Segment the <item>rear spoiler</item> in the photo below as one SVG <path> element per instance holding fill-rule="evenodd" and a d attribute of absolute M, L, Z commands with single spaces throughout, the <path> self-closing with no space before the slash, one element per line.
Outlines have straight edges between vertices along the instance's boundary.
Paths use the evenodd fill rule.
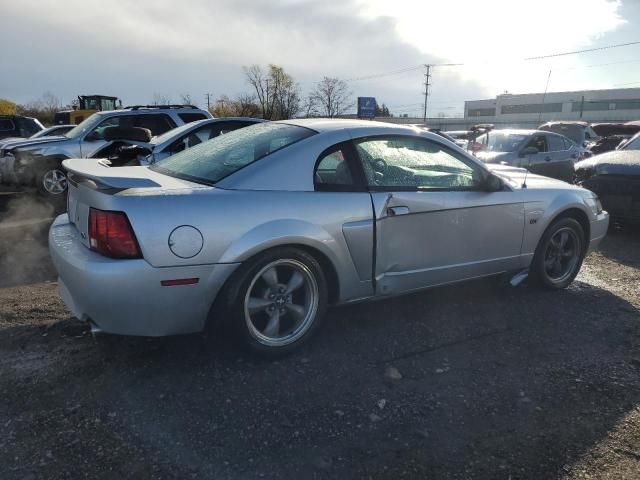
<path fill-rule="evenodd" d="M 101 187 L 120 189 L 158 187 L 161 185 L 148 178 L 146 172 L 146 167 L 128 167 L 110 168 L 109 162 L 103 159 L 99 160 L 95 159 L 69 159 L 62 162 L 63 167 L 67 170 L 74 181 L 91 180 Z"/>

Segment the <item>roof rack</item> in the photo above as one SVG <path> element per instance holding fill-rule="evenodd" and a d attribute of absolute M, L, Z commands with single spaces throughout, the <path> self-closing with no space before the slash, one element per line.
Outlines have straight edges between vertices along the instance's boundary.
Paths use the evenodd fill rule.
<path fill-rule="evenodd" d="M 144 109 L 176 109 L 183 108 L 198 109 L 198 107 L 193 105 L 187 105 L 171 104 L 169 105 L 139 105 L 127 106 L 123 109 L 137 110 Z"/>

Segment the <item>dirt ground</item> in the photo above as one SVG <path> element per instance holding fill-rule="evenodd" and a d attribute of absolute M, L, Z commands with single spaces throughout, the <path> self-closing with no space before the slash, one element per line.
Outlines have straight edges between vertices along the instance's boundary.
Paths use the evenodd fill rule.
<path fill-rule="evenodd" d="M 158 478 L 301 479 L 311 478 L 600 479 L 640 478 L 640 232 L 611 232 L 599 252 L 589 256 L 577 281 L 566 291 L 550 293 L 526 287 L 504 287 L 493 281 L 474 282 L 385 301 L 331 309 L 317 336 L 300 353 L 276 362 L 257 361 L 236 350 L 224 334 L 211 339 L 196 335 L 154 340 L 135 338 L 93 338 L 86 326 L 71 318 L 57 297 L 55 279 L 45 254 L 38 250 L 39 226 L 26 235 L 16 226 L 1 234 L 0 277 L 0 479 Z M 21 268 L 20 256 L 35 251 L 29 268 Z"/>

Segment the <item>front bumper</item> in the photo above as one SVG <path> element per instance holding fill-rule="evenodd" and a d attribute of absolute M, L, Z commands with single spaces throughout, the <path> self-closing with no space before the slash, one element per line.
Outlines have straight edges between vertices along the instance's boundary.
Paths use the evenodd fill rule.
<path fill-rule="evenodd" d="M 0 158 L 0 183 L 7 184 L 13 184 L 18 183 L 18 178 L 15 171 L 15 157 L 12 155 L 6 155 Z"/>
<path fill-rule="evenodd" d="M 147 336 L 160 336 L 198 332 L 204 329 L 211 306 L 217 294 L 231 273 L 237 268 L 238 264 L 217 264 L 155 268 L 143 259 L 121 260 L 108 258 L 91 251 L 82 244 L 79 233 L 64 214 L 57 217 L 49 230 L 49 246 L 52 259 L 59 276 L 59 292 L 64 302 L 76 318 L 91 322 L 94 327 L 106 333 Z M 199 282 L 191 285 L 161 286 L 161 280 L 198 278 Z"/>
<path fill-rule="evenodd" d="M 592 252 L 597 249 L 600 243 L 606 234 L 608 229 L 610 219 L 608 214 L 605 210 L 598 215 L 597 214 L 596 219 L 590 222 L 590 239 L 587 254 Z"/>

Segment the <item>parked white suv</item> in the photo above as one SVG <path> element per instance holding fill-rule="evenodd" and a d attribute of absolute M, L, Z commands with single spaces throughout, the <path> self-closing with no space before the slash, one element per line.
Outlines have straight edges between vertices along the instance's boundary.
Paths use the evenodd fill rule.
<path fill-rule="evenodd" d="M 59 195 L 65 192 L 67 187 L 66 176 L 61 166 L 63 160 L 70 158 L 86 158 L 107 145 L 113 138 L 105 138 L 105 131 L 117 129 L 125 130 L 137 127 L 149 130 L 152 136 L 159 135 L 179 126 L 201 119 L 212 118 L 211 114 L 194 106 L 172 105 L 163 106 L 133 106 L 118 110 L 96 112 L 74 128 L 61 137 L 35 139 L 31 142 L 20 143 L 16 148 L 0 151 L 0 173 L 3 183 L 11 183 L 19 185 L 34 185 L 45 195 Z"/>

